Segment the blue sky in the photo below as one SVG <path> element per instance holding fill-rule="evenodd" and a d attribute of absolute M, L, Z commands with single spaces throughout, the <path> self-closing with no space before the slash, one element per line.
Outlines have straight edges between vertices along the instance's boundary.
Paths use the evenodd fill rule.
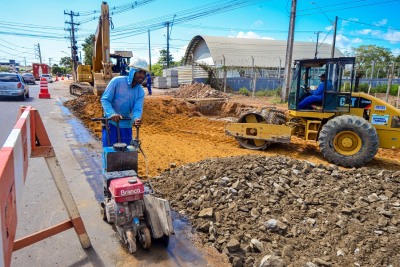
<path fill-rule="evenodd" d="M 69 11 L 80 12 L 81 16 L 74 18 L 78 21 L 87 22 L 80 25 L 77 32 L 79 46 L 88 35 L 96 31 L 98 13 L 82 16 L 99 9 L 102 1 L 54 0 L 43 0 L 39 1 L 23 0 L 18 1 L 2 0 L 0 12 L 0 62 L 14 59 L 23 64 L 24 56 L 28 64 L 39 61 L 35 58 L 34 44 L 40 43 L 43 61 L 47 63 L 51 57 L 53 63 L 58 63 L 60 58 L 70 53 L 69 42 L 65 37 L 69 35 L 63 30 L 69 17 L 64 15 L 64 10 Z M 400 55 L 400 0 L 340 0 L 336 1 L 320 0 L 308 1 L 298 0 L 295 37 L 295 41 L 306 41 L 316 43 L 316 32 L 320 31 L 319 41 L 331 43 L 333 35 L 332 26 L 335 16 L 339 16 L 337 40 L 336 46 L 342 51 L 349 50 L 353 47 L 372 44 L 388 48 L 396 55 Z M 197 35 L 204 35 L 287 40 L 291 0 L 268 0 L 258 2 L 252 5 L 226 12 L 216 12 L 201 18 L 173 25 L 170 44 L 173 57 L 178 60 L 182 57 L 191 38 Z M 206 0 L 200 1 L 178 0 L 146 0 L 150 3 L 122 13 L 112 15 L 112 20 L 115 27 L 112 31 L 111 50 L 131 50 L 135 56 L 148 60 L 148 43 L 147 32 L 138 35 L 128 36 L 123 31 L 139 29 L 146 30 L 146 21 L 151 20 L 163 21 L 172 20 L 174 14 L 178 14 L 175 19 L 183 18 L 182 11 L 192 10 L 192 12 L 200 11 L 202 7 L 215 5 L 224 1 Z M 159 54 L 159 50 L 166 47 L 166 28 L 151 31 L 152 63 L 156 62 Z M 135 1 L 107 1 L 111 8 Z M 20 36 L 29 34 L 38 36 Z"/>

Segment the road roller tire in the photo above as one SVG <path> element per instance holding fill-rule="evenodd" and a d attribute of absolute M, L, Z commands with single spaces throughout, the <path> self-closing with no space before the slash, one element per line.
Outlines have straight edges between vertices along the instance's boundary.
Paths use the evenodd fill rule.
<path fill-rule="evenodd" d="M 345 167 L 359 167 L 363 166 L 373 158 L 377 152 L 379 147 L 379 138 L 376 129 L 367 121 L 361 117 L 359 117 L 352 115 L 342 115 L 329 120 L 323 127 L 320 132 L 319 137 L 320 148 L 323 155 L 327 160 L 337 165 Z"/>

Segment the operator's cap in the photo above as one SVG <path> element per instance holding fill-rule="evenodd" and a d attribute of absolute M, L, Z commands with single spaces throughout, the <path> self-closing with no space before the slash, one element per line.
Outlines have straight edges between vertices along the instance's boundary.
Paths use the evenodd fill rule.
<path fill-rule="evenodd" d="M 326 75 L 325 74 L 325 73 L 322 74 L 317 77 L 324 77 L 324 79 Z"/>

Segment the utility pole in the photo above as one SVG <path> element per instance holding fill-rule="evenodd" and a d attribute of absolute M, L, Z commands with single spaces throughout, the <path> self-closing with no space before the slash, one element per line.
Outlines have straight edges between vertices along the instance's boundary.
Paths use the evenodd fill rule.
<path fill-rule="evenodd" d="M 225 64 L 226 64 L 225 60 L 225 56 L 223 55 L 222 54 L 223 58 L 223 68 L 224 68 L 223 72 L 224 78 L 223 76 L 224 80 L 224 89 L 223 87 L 224 92 L 226 92 L 227 82 L 227 72 Z"/>
<path fill-rule="evenodd" d="M 167 53 L 166 57 L 167 61 L 167 67 L 168 69 L 170 64 L 169 63 L 170 60 L 169 59 L 169 37 L 170 39 L 169 34 L 169 28 L 170 22 L 168 21 L 166 22 L 167 30 Z"/>
<path fill-rule="evenodd" d="M 289 88 L 291 77 L 291 66 L 293 47 L 294 36 L 295 26 L 296 8 L 297 0 L 292 0 L 291 13 L 290 17 L 290 21 L 288 37 L 286 53 L 285 66 L 285 78 L 281 93 L 281 100 L 282 102 L 286 102 L 287 97 L 289 93 Z"/>
<path fill-rule="evenodd" d="M 334 58 L 335 50 L 336 36 L 337 32 L 337 28 L 338 16 L 335 17 L 334 28 L 334 32 L 332 46 L 331 54 L 331 58 Z"/>
<path fill-rule="evenodd" d="M 387 87 L 386 96 L 386 103 L 388 103 L 388 99 L 392 83 L 392 81 L 394 73 L 394 62 L 392 62 L 390 70 L 388 83 Z"/>
<path fill-rule="evenodd" d="M 24 57 L 24 65 L 26 68 L 26 57 Z"/>
<path fill-rule="evenodd" d="M 256 78 L 255 67 L 254 62 L 254 58 L 252 55 L 251 59 L 252 57 L 252 71 L 253 81 L 252 86 L 253 84 L 252 88 L 253 86 L 252 91 L 252 95 L 253 99 L 255 95 Z"/>
<path fill-rule="evenodd" d="M 52 58 L 49 58 L 49 62 L 50 72 L 50 76 L 52 73 L 52 66 L 51 62 Z"/>
<path fill-rule="evenodd" d="M 375 61 L 372 61 L 372 68 L 371 77 L 370 75 L 371 79 L 373 79 L 374 68 L 375 66 Z"/>
<path fill-rule="evenodd" d="M 174 15 L 172 22 L 171 24 L 169 20 L 165 23 L 167 27 L 167 68 L 171 67 L 170 66 L 170 57 L 169 48 L 170 44 L 169 46 L 170 36 L 171 32 L 170 33 L 170 23 L 171 25 L 171 30 L 172 32 L 172 26 L 174 22 L 175 16 L 177 15 Z"/>
<path fill-rule="evenodd" d="M 149 59 L 149 71 L 151 72 L 152 67 L 151 60 L 151 48 L 150 35 L 150 31 L 148 28 L 148 43 Z"/>
<path fill-rule="evenodd" d="M 322 31 L 318 31 L 313 33 L 317 34 L 316 44 L 315 53 L 315 57 L 313 58 L 317 59 L 318 49 L 319 35 L 321 32 Z"/>
<path fill-rule="evenodd" d="M 35 51 L 35 56 L 39 58 L 40 64 L 42 64 L 42 60 L 40 47 L 40 43 L 36 44 L 38 45 L 34 45 Z"/>
<path fill-rule="evenodd" d="M 64 22 L 68 24 L 72 27 L 70 28 L 71 46 L 71 51 L 72 65 L 73 75 L 74 81 L 76 81 L 77 73 L 76 74 L 77 68 L 77 49 L 75 37 L 75 30 L 76 32 L 75 26 L 81 25 L 78 23 L 74 23 L 73 18 L 74 20 L 74 16 L 79 16 L 79 13 L 75 13 L 72 11 L 68 12 L 64 11 L 64 14 L 70 16 L 70 21 L 68 21 Z"/>

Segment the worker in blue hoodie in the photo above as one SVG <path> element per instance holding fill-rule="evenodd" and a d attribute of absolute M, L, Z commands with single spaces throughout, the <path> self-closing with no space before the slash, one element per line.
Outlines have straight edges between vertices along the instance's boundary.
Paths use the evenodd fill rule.
<path fill-rule="evenodd" d="M 104 112 L 104 117 L 109 118 L 112 120 L 109 124 L 110 142 L 110 146 L 117 142 L 117 123 L 119 123 L 121 142 L 123 143 L 130 144 L 132 137 L 132 125 L 139 126 L 141 122 L 142 113 L 145 93 L 142 87 L 142 83 L 146 77 L 147 70 L 139 67 L 131 66 L 128 76 L 121 76 L 115 77 L 110 81 L 101 98 L 101 102 Z M 106 129 L 103 127 L 102 137 L 103 147 L 109 146 L 107 142 L 106 133 Z M 129 118 L 132 120 L 120 120 L 123 118 Z"/>

